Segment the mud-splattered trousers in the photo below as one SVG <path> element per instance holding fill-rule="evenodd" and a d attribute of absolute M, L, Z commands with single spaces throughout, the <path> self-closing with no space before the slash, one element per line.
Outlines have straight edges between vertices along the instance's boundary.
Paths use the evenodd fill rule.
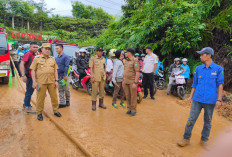
<path fill-rule="evenodd" d="M 193 128 L 196 121 L 197 120 L 200 113 L 203 107 L 204 109 L 204 126 L 202 132 L 201 140 L 204 141 L 208 141 L 208 138 L 210 134 L 211 126 L 212 116 L 214 111 L 215 105 L 216 104 L 207 104 L 201 103 L 194 101 L 193 100 L 191 107 L 190 114 L 185 128 L 184 139 L 190 139 L 192 131 Z"/>

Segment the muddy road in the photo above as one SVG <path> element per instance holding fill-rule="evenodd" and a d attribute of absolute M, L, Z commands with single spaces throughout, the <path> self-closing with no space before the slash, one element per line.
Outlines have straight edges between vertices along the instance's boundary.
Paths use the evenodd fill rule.
<path fill-rule="evenodd" d="M 49 114 L 74 138 L 89 150 L 94 156 L 101 157 L 116 157 L 120 156 L 131 157 L 190 157 L 197 156 L 204 151 L 200 145 L 201 131 L 203 127 L 203 116 L 202 112 L 195 126 L 193 132 L 190 146 L 184 148 L 180 148 L 175 144 L 183 135 L 185 124 L 187 120 L 190 108 L 188 104 L 179 106 L 178 99 L 172 96 L 166 96 L 164 91 L 158 91 L 156 95 L 156 101 L 149 99 L 143 100 L 141 104 L 138 104 L 138 112 L 137 116 L 133 117 L 126 115 L 126 110 L 121 107 L 115 109 L 111 106 L 112 96 L 105 96 L 105 104 L 108 108 L 106 110 L 98 109 L 95 113 L 91 109 L 91 97 L 83 90 L 75 90 L 71 89 L 71 106 L 60 110 L 63 117 L 59 118 L 53 116 L 51 102 L 50 104 L 49 96 L 46 98 L 45 111 Z M 77 157 L 84 156 L 68 138 L 61 132 L 57 128 L 46 116 L 43 121 L 38 121 L 36 115 L 26 115 L 22 110 L 22 106 L 24 95 L 16 80 L 13 79 L 12 87 L 0 84 L 0 151 L 1 157 L 54 157 Z M 214 143 L 217 135 L 232 124 L 227 120 L 219 115 L 215 112 L 213 119 L 213 125 L 210 138 L 210 143 Z M 35 92 L 33 98 L 35 101 Z"/>

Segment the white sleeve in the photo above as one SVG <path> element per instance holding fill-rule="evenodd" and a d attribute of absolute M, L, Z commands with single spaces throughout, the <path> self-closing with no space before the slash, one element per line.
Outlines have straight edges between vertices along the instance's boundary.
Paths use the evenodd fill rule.
<path fill-rule="evenodd" d="M 158 58 L 155 54 L 154 57 L 154 64 L 158 64 Z"/>

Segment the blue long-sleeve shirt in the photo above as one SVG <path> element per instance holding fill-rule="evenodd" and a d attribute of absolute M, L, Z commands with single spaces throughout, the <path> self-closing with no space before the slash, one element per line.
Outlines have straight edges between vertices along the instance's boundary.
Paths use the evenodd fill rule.
<path fill-rule="evenodd" d="M 69 67 L 70 61 L 70 57 L 67 55 L 63 53 L 60 57 L 59 54 L 56 58 L 56 62 L 58 66 L 59 70 L 58 68 L 58 78 L 62 78 L 67 75 L 67 74 Z"/>
<path fill-rule="evenodd" d="M 187 65 L 182 64 L 181 66 L 187 71 L 183 73 L 180 75 L 185 76 L 183 77 L 189 79 L 190 71 L 190 69 L 188 65 L 186 64 Z"/>
<path fill-rule="evenodd" d="M 158 64 L 156 69 L 155 74 L 158 74 L 159 67 L 161 67 L 163 71 L 163 63 L 160 61 L 158 61 Z"/>
<path fill-rule="evenodd" d="M 193 81 L 192 88 L 195 88 L 195 92 L 193 98 L 193 100 L 201 103 L 210 104 L 215 104 L 218 98 L 218 93 L 217 89 L 221 84 L 224 85 L 224 75 L 223 68 L 220 66 L 214 63 L 212 63 L 207 70 L 205 64 L 201 65 L 197 67 L 195 72 Z"/>

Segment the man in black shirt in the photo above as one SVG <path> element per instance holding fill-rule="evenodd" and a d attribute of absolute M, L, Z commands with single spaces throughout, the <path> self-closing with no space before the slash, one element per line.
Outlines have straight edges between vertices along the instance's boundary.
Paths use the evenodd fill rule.
<path fill-rule="evenodd" d="M 81 80 L 87 75 L 85 71 L 86 70 L 88 69 L 88 63 L 86 59 L 86 51 L 84 50 L 80 50 L 80 55 L 81 56 L 77 57 L 76 63 L 77 67 L 77 70 L 80 74 L 79 81 L 81 87 Z"/>

